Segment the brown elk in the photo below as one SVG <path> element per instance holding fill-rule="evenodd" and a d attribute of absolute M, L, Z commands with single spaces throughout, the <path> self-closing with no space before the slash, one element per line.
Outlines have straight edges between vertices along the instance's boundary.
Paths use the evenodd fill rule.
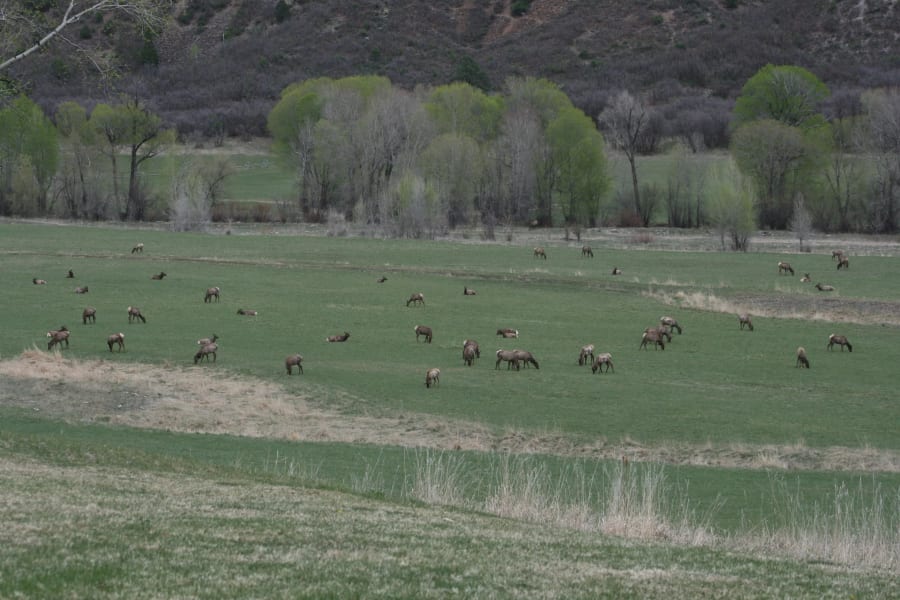
<path fill-rule="evenodd" d="M 790 263 L 782 261 L 778 261 L 778 269 L 779 275 L 784 274 L 790 273 L 790 275 L 794 275 L 794 270 Z"/>
<path fill-rule="evenodd" d="M 138 253 L 142 253 L 144 248 L 144 244 L 142 243 L 138 243 L 132 248 L 131 253 L 133 254 Z"/>
<path fill-rule="evenodd" d="M 131 306 L 129 306 L 127 311 L 128 313 L 128 322 L 131 323 L 136 320 L 140 319 L 142 323 L 146 323 L 146 319 L 142 314 L 139 308 Z"/>
<path fill-rule="evenodd" d="M 655 329 L 650 329 L 649 331 L 645 331 L 642 336 L 642 340 L 638 349 L 646 349 L 648 343 L 651 343 L 655 345 L 655 349 L 665 349 L 665 344 L 659 331 Z"/>
<path fill-rule="evenodd" d="M 588 356 L 592 362 L 594 359 L 594 352 L 595 348 L 594 344 L 588 344 L 580 349 L 578 364 L 582 366 L 588 363 Z"/>
<path fill-rule="evenodd" d="M 300 374 L 303 374 L 303 370 L 302 363 L 303 359 L 302 355 L 298 354 L 288 356 L 285 360 L 285 365 L 288 375 L 292 375 L 292 369 L 295 365 L 298 369 Z"/>
<path fill-rule="evenodd" d="M 167 273 L 161 271 L 160 273 L 152 275 L 150 280 L 161 280 L 168 275 L 167 274 Z"/>
<path fill-rule="evenodd" d="M 407 301 L 406 306 L 421 304 L 421 305 L 425 305 L 424 295 L 421 293 L 413 293 Z"/>
<path fill-rule="evenodd" d="M 208 303 L 213 302 L 213 297 L 217 303 L 220 297 L 220 288 L 216 286 L 217 287 L 211 287 L 206 290 L 204 299 L 204 303 Z"/>
<path fill-rule="evenodd" d="M 836 289 L 832 286 L 827 284 L 817 283 L 815 286 L 817 290 L 822 291 L 833 291 Z"/>
<path fill-rule="evenodd" d="M 842 255 L 839 260 L 837 264 L 837 270 L 839 270 L 843 268 L 849 269 L 849 257 Z"/>
<path fill-rule="evenodd" d="M 837 249 L 839 250 L 833 250 L 831 256 L 833 261 L 834 260 L 840 260 L 844 255 L 844 254 L 843 250 Z"/>
<path fill-rule="evenodd" d="M 587 245 L 584 245 L 581 250 L 581 254 L 583 258 L 587 256 L 593 258 L 594 256 L 591 246 Z"/>
<path fill-rule="evenodd" d="M 472 348 L 475 358 L 480 358 L 480 349 L 479 345 L 477 341 L 473 340 L 466 339 L 463 343 L 463 348 L 470 347 Z"/>
<path fill-rule="evenodd" d="M 809 274 L 810 273 L 804 273 L 804 274 L 800 281 L 804 283 L 806 283 L 811 282 L 811 278 Z"/>
<path fill-rule="evenodd" d="M 209 362 L 209 357 L 211 354 L 213 358 L 213 362 L 216 362 L 217 356 L 217 350 L 218 348 L 216 343 L 211 343 L 201 347 L 194 355 L 194 365 L 204 358 Z"/>
<path fill-rule="evenodd" d="M 46 335 L 49 339 L 48 344 L 48 351 L 52 349 L 55 345 L 59 344 L 61 345 L 63 341 L 68 349 L 69 345 L 69 338 L 70 332 L 64 324 L 59 330 L 49 330 Z"/>
<path fill-rule="evenodd" d="M 518 359 L 517 359 L 515 350 L 508 350 L 498 349 L 496 352 L 497 359 L 495 365 L 495 369 L 499 369 L 499 364 L 503 361 L 507 362 L 508 371 L 513 366 L 517 371 L 520 368 Z"/>
<path fill-rule="evenodd" d="M 74 273 L 70 268 L 67 273 L 66 278 L 74 278 Z"/>
<path fill-rule="evenodd" d="M 539 369 L 539 365 L 531 352 L 522 350 L 517 350 L 513 350 L 513 352 L 516 360 L 519 361 L 527 367 L 531 364 L 535 366 L 536 369 Z"/>
<path fill-rule="evenodd" d="M 540 257 L 546 260 L 547 256 L 544 248 L 542 247 L 535 247 L 533 251 L 533 257 L 536 258 Z"/>
<path fill-rule="evenodd" d="M 679 335 L 682 333 L 682 328 L 675 318 L 667 316 L 661 316 L 659 320 L 662 325 L 669 328 L 670 330 L 675 329 Z"/>
<path fill-rule="evenodd" d="M 795 368 L 799 368 L 801 367 L 809 369 L 810 365 L 805 349 L 802 346 L 797 348 L 797 355 Z"/>
<path fill-rule="evenodd" d="M 672 337 L 670 331 L 666 326 L 661 325 L 654 327 L 649 327 L 644 330 L 644 334 L 651 333 L 655 333 L 661 340 L 665 338 L 666 343 L 671 343 Z"/>
<path fill-rule="evenodd" d="M 469 288 L 466 286 L 464 286 L 464 295 L 468 296 L 472 296 L 476 295 L 476 291 L 473 289 Z"/>
<path fill-rule="evenodd" d="M 240 308 L 237 312 L 238 315 L 249 316 L 255 316 L 259 315 L 257 310 L 253 310 Z"/>
<path fill-rule="evenodd" d="M 622 274 L 622 270 L 617 267 L 614 267 L 611 273 L 612 275 L 617 276 L 615 275 L 620 275 Z"/>
<path fill-rule="evenodd" d="M 215 343 L 220 338 L 214 333 L 211 337 L 207 338 L 202 338 L 197 340 L 197 345 L 202 346 L 200 347 L 207 345 L 211 343 Z"/>
<path fill-rule="evenodd" d="M 832 350 L 834 345 L 838 345 L 841 347 L 841 351 L 843 351 L 845 345 L 851 353 L 852 351 L 852 346 L 848 340 L 844 335 L 831 334 L 829 337 L 827 347 L 828 350 Z"/>
<path fill-rule="evenodd" d="M 36 285 L 46 285 L 47 281 L 43 279 L 33 278 L 33 284 Z"/>
<path fill-rule="evenodd" d="M 120 352 L 124 350 L 124 333 L 120 333 L 122 332 L 110 335 L 107 340 L 108 348 L 111 353 L 114 345 L 118 344 Z"/>
<path fill-rule="evenodd" d="M 429 388 L 433 385 L 439 384 L 440 373 L 440 369 L 436 368 L 427 369 L 425 381 L 426 388 Z"/>
<path fill-rule="evenodd" d="M 79 294 L 85 294 L 89 292 L 89 290 L 88 286 L 84 286 L 82 287 L 76 287 L 74 291 L 74 293 Z"/>
<path fill-rule="evenodd" d="M 598 353 L 591 367 L 592 373 L 596 374 L 597 371 L 603 372 L 603 365 L 606 365 L 606 370 L 607 372 L 611 370 L 614 372 L 614 367 L 610 353 Z"/>
<path fill-rule="evenodd" d="M 751 331 L 755 330 L 754 329 L 751 317 L 749 314 L 738 314 L 739 322 L 741 331 L 746 327 Z"/>
<path fill-rule="evenodd" d="M 95 324 L 96 316 L 96 309 L 93 307 L 87 307 L 83 309 L 82 319 L 83 317 L 83 324 L 87 324 L 89 321 Z"/>
<path fill-rule="evenodd" d="M 325 341 L 330 342 L 345 342 L 350 336 L 349 332 L 345 332 L 342 334 L 338 334 L 329 336 L 325 338 Z"/>
<path fill-rule="evenodd" d="M 417 325 L 414 329 L 416 336 L 417 343 L 420 336 L 424 336 L 427 343 L 431 343 L 432 341 L 433 333 L 432 328 L 422 325 Z"/>
<path fill-rule="evenodd" d="M 518 338 L 519 334 L 518 330 L 507 328 L 498 329 L 496 335 L 501 336 L 504 338 Z"/>
<path fill-rule="evenodd" d="M 382 276 L 376 281 L 379 283 L 383 283 L 387 281 L 387 277 L 386 276 Z"/>
<path fill-rule="evenodd" d="M 476 357 L 476 350 L 475 346 L 469 345 L 464 345 L 462 355 L 463 360 L 465 365 L 472 366 Z"/>

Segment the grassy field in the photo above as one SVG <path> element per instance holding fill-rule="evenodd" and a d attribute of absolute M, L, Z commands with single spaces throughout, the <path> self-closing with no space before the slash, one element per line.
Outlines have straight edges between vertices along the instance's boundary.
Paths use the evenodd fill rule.
<path fill-rule="evenodd" d="M 298 522 L 330 505 L 345 505 L 342 537 L 361 536 L 361 551 L 342 538 L 310 580 L 310 596 L 362 594 L 370 583 L 387 596 L 504 594 L 520 585 L 524 596 L 714 595 L 777 596 L 875 596 L 900 584 L 877 569 L 898 559 L 894 550 L 854 575 L 859 564 L 828 570 L 795 558 L 778 564 L 733 556 L 719 545 L 671 550 L 674 533 L 637 547 L 609 538 L 605 527 L 565 527 L 538 516 L 543 528 L 469 513 L 518 514 L 490 509 L 508 452 L 525 460 L 518 481 L 544 477 L 542 499 L 585 488 L 612 489 L 622 455 L 638 465 L 667 464 L 659 489 L 721 539 L 740 540 L 747 551 L 768 532 L 798 525 L 796 512 L 823 517 L 849 496 L 858 517 L 875 512 L 897 541 L 900 483 L 900 409 L 896 402 L 896 334 L 900 321 L 900 258 L 854 255 L 851 270 L 837 272 L 828 254 L 787 255 L 799 272 L 822 274 L 838 291 L 825 299 L 797 277 L 777 276 L 778 255 L 630 250 L 596 243 L 594 260 L 580 258 L 580 247 L 546 239 L 548 261 L 535 260 L 528 245 L 405 241 L 282 235 L 211 235 L 2 223 L 0 249 L 8 284 L 0 292 L 6 310 L 0 318 L 0 448 L 8 458 L 0 470 L 7 496 L 76 504 L 65 495 L 68 477 L 119 479 L 84 501 L 99 507 L 125 505 L 130 476 L 153 488 L 180 488 L 171 503 L 188 510 L 183 520 L 174 509 L 147 523 L 116 508 L 116 543 L 128 547 L 145 527 L 168 554 L 132 577 L 113 570 L 81 583 L 87 591 L 102 581 L 115 586 L 108 595 L 125 595 L 175 562 L 201 521 L 232 525 L 233 555 L 199 552 L 189 572 L 229 563 L 224 581 L 267 572 L 276 597 L 292 582 L 283 565 L 310 560 L 295 548 L 323 544 L 324 534 Z M 564 562 L 578 556 L 628 555 L 624 563 L 598 561 L 605 571 L 582 590 L 578 568 L 538 585 L 513 564 L 543 564 L 546 543 L 559 548 Z M 46 568 L 32 542 L 16 542 L 6 550 L 3 597 L 21 588 L 29 595 L 84 574 L 54 575 L 49 584 L 22 573 Z M 409 520 L 419 520 L 415 535 L 435 539 L 416 556 L 414 574 L 388 584 L 345 564 L 362 551 L 365 565 L 394 561 L 408 543 Z M 108 513 L 74 513 L 60 523 L 56 512 L 25 504 L 1 514 L 47 529 L 94 531 Z M 464 563 L 437 567 L 438 556 L 477 546 L 483 560 L 507 551 L 511 528 L 525 558 L 467 575 Z M 685 329 L 663 351 L 639 350 L 641 332 L 664 314 L 675 316 Z M 493 350 L 514 346 L 534 352 L 541 369 L 494 369 Z M 578 349 L 587 342 L 613 354 L 615 373 L 594 374 L 577 364 Z M 195 339 L 216 333 L 221 337 L 217 363 L 194 366 Z M 70 347 L 55 355 L 30 350 L 46 347 L 45 331 L 66 324 L 72 331 Z M 426 480 L 438 480 L 438 494 L 460 509 L 436 509 L 413 501 Z M 450 546 L 432 525 L 447 520 L 487 532 L 477 538 L 449 530 Z M 483 353 L 473 368 L 462 365 L 461 346 L 466 337 L 479 340 Z M 305 374 L 287 379 L 282 361 L 291 352 L 303 353 Z M 826 351 L 828 334 L 847 334 L 854 352 Z M 94 559 L 111 539 L 86 533 L 82 543 Z M 105 336 L 124 331 L 127 352 L 109 354 Z M 583 503 L 601 515 L 611 501 L 602 493 L 589 493 Z M 794 351 L 805 345 L 813 368 L 794 369 Z M 434 327 L 434 343 L 415 342 L 414 325 Z M 755 331 L 740 331 L 736 311 L 753 312 Z M 441 385 L 425 389 L 425 369 L 441 367 Z M 127 324 L 128 305 L 139 305 L 148 323 Z M 222 288 L 221 302 L 204 304 L 203 291 L 212 284 Z M 659 582 L 633 571 L 661 561 Z M 493 334 L 500 326 L 519 329 L 519 340 L 502 340 Z M 198 500 L 211 492 L 234 510 L 235 524 L 218 503 Z M 97 324 L 81 325 L 81 309 L 96 306 Z M 425 307 L 404 306 L 412 292 L 425 293 Z M 48 473 L 46 488 L 28 479 L 30 469 Z M 372 524 L 361 513 L 379 516 L 378 535 L 360 533 Z M 743 583 L 766 572 L 766 587 L 745 589 Z M 325 336 L 350 331 L 345 344 L 328 344 Z M 137 548 L 128 560 L 143 565 L 149 560 Z M 255 319 L 235 314 L 240 307 L 259 310 Z M 335 572 L 347 573 L 347 589 L 333 579 Z M 138 240 L 146 245 L 141 256 L 128 252 Z M 73 294 L 75 285 L 89 285 L 88 295 Z M 463 285 L 477 289 L 477 296 L 462 296 Z M 809 551 L 812 559 L 844 562 Z M 69 548 L 46 540 L 60 555 Z M 436 448 L 433 456 L 408 447 Z M 281 523 L 274 513 L 295 515 Z"/>

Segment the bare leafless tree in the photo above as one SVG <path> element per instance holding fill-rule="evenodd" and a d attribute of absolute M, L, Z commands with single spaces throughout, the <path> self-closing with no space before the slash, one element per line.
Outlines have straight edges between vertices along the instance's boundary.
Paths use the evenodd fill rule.
<path fill-rule="evenodd" d="M 642 208 L 636 161 L 637 154 L 640 147 L 641 137 L 650 120 L 650 116 L 647 108 L 641 101 L 630 94 L 627 90 L 623 90 L 614 98 L 610 104 L 599 116 L 599 120 L 609 140 L 613 146 L 625 154 L 630 166 L 635 213 L 642 216 L 647 213 Z M 649 221 L 645 221 L 644 226 L 649 225 Z"/>
<path fill-rule="evenodd" d="M 801 252 L 804 251 L 804 240 L 809 238 L 813 230 L 812 216 L 806 208 L 804 199 L 802 194 L 798 194 L 794 202 L 792 216 L 789 225 L 791 230 L 797 238 L 799 242 Z"/>

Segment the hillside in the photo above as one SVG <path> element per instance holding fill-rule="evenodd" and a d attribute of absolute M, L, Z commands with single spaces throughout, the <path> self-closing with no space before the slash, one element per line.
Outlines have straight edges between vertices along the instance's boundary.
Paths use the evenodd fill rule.
<path fill-rule="evenodd" d="M 401 86 L 440 85 L 460 76 L 486 77 L 486 85 L 497 90 L 510 75 L 545 77 L 558 83 L 590 115 L 598 114 L 610 93 L 622 88 L 642 91 L 669 121 L 687 113 L 725 114 L 744 81 L 765 63 L 801 65 L 813 71 L 829 85 L 839 99 L 851 98 L 859 88 L 900 83 L 900 16 L 893 0 L 832 1 L 812 0 L 644 0 L 635 3 L 610 0 L 448 0 L 444 2 L 336 0 L 252 1 L 246 0 L 182 0 L 173 4 L 171 20 L 156 39 L 142 41 L 128 23 L 96 19 L 80 27 L 78 43 L 114 49 L 126 73 L 112 84 L 100 85 L 91 66 L 78 63 L 69 45 L 59 44 L 42 56 L 22 63 L 14 74 L 30 84 L 31 94 L 49 109 L 67 98 L 89 104 L 122 90 L 141 96 L 184 134 L 224 126 L 231 135 L 264 133 L 265 117 L 281 89 L 291 82 L 318 76 L 338 77 L 362 73 L 382 74 Z M 514 17 L 514 6 L 528 11 Z"/>

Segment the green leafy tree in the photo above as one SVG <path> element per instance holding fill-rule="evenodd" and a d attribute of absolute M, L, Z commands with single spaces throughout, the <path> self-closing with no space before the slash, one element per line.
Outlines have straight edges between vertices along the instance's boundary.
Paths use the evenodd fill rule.
<path fill-rule="evenodd" d="M 714 169 L 708 189 L 709 193 L 706 203 L 709 219 L 719 236 L 723 251 L 727 246 L 732 250 L 746 252 L 749 248 L 751 236 L 756 227 L 754 203 L 755 199 L 754 188 L 751 181 L 744 176 L 733 161 L 729 162 Z"/>
<path fill-rule="evenodd" d="M 503 99 L 497 96 L 490 96 L 469 84 L 459 82 L 435 88 L 429 95 L 425 103 L 425 108 L 435 123 L 440 133 L 454 133 L 466 135 L 480 142 L 494 139 L 498 136 L 503 109 Z"/>
<path fill-rule="evenodd" d="M 99 199 L 100 195 L 96 189 L 92 189 L 92 180 L 95 172 L 91 167 L 96 150 L 97 138 L 96 132 L 88 121 L 87 113 L 84 107 L 75 102 L 69 101 L 60 104 L 55 115 L 56 124 L 62 142 L 63 158 L 59 180 L 59 190 L 63 203 L 62 211 L 65 216 L 78 219 L 99 219 L 106 215 L 104 205 Z"/>
<path fill-rule="evenodd" d="M 762 68 L 746 82 L 735 104 L 733 124 L 737 128 L 749 123 L 761 120 L 772 120 L 806 131 L 824 126 L 827 121 L 820 111 L 820 105 L 830 94 L 827 86 L 808 70 L 795 66 L 774 66 L 770 64 Z"/>
<path fill-rule="evenodd" d="M 56 128 L 37 105 L 25 96 L 19 96 L 6 107 L 0 110 L 0 211 L 7 212 L 11 209 L 10 202 L 14 180 L 17 184 L 17 206 L 33 206 L 34 213 L 42 215 L 47 213 L 49 207 L 48 192 L 58 166 L 59 152 Z M 34 184 L 25 186 L 24 182 L 32 180 Z"/>
<path fill-rule="evenodd" d="M 476 141 L 471 138 L 460 134 L 448 133 L 435 138 L 423 152 L 420 158 L 420 167 L 424 180 L 432 186 L 440 197 L 440 203 L 448 208 L 448 225 L 452 227 L 469 224 L 472 220 L 476 198 L 479 189 L 483 165 L 480 148 Z"/>

